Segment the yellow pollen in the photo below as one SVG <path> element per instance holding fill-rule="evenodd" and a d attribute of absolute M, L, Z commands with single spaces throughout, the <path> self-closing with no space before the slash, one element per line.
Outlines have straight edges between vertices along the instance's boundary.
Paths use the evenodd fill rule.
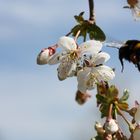
<path fill-rule="evenodd" d="M 89 87 L 93 86 L 94 83 L 97 82 L 97 75 L 92 73 L 90 73 L 90 77 L 88 81 L 86 83 L 87 86 Z"/>
<path fill-rule="evenodd" d="M 69 55 L 70 59 L 73 60 L 77 59 L 78 57 L 78 55 L 76 51 L 72 51 Z"/>

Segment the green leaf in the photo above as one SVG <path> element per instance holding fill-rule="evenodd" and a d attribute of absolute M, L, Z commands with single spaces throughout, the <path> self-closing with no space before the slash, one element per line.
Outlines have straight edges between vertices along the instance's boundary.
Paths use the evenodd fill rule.
<path fill-rule="evenodd" d="M 82 35 L 84 39 L 84 43 L 86 40 L 87 32 L 86 28 L 85 30 L 82 30 L 80 34 L 81 37 Z"/>
<path fill-rule="evenodd" d="M 74 17 L 77 22 L 81 24 L 85 21 L 84 20 L 83 16 L 84 12 L 82 12 L 77 16 L 76 14 Z"/>
<path fill-rule="evenodd" d="M 94 24 L 90 24 L 89 29 L 88 27 L 88 31 L 90 39 L 100 40 L 101 41 L 105 41 L 106 37 L 104 33 L 101 29 L 101 28 Z"/>
<path fill-rule="evenodd" d="M 77 24 L 79 25 L 74 26 L 71 30 L 73 36 L 77 36 L 76 35 L 79 30 L 81 30 L 81 25 Z"/>
<path fill-rule="evenodd" d="M 85 19 L 81 16 L 74 16 L 75 19 L 78 23 L 82 24 L 82 23 L 84 20 Z"/>
<path fill-rule="evenodd" d="M 101 118 L 107 117 L 108 116 L 109 104 L 102 104 L 100 107 L 101 114 Z"/>
<path fill-rule="evenodd" d="M 128 90 L 124 90 L 123 95 L 120 99 L 119 101 L 121 102 L 125 101 L 129 98 L 129 94 Z"/>
<path fill-rule="evenodd" d="M 80 13 L 79 16 L 83 16 L 84 15 L 84 11 Z"/>
<path fill-rule="evenodd" d="M 99 101 L 101 103 L 107 103 L 107 98 L 104 96 L 100 94 L 98 94 L 96 95 L 97 101 Z"/>
<path fill-rule="evenodd" d="M 103 140 L 103 137 L 98 135 L 99 136 L 97 136 L 94 138 L 90 140 Z"/>

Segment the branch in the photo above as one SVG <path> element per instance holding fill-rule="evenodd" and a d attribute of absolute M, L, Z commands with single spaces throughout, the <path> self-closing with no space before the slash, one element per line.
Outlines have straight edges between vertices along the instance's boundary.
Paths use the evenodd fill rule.
<path fill-rule="evenodd" d="M 95 23 L 95 19 L 94 10 L 94 0 L 89 0 L 89 20 L 93 25 Z"/>

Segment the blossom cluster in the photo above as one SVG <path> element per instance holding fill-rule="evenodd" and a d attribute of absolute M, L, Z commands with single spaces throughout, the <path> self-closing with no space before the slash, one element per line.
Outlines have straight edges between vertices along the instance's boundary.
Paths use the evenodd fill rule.
<path fill-rule="evenodd" d="M 62 36 L 55 45 L 44 49 L 40 52 L 37 58 L 37 64 L 41 65 L 48 64 L 50 65 L 59 64 L 57 70 L 58 79 L 61 81 L 66 79 L 70 77 L 76 76 L 77 78 L 78 83 L 77 88 L 76 100 L 79 104 L 83 104 L 90 96 L 88 93 L 88 90 L 91 90 L 95 88 L 97 83 L 103 81 L 107 81 L 112 80 L 115 76 L 113 69 L 103 64 L 109 60 L 110 56 L 109 54 L 101 51 L 103 44 L 102 42 L 95 40 L 89 40 L 79 45 L 77 44 L 76 40 L 70 37 L 64 36 Z"/>

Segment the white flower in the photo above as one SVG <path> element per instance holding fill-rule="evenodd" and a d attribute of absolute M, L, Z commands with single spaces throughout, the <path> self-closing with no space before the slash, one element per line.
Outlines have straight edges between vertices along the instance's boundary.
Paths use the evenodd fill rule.
<path fill-rule="evenodd" d="M 135 140 L 140 140 L 140 126 L 137 126 L 135 130 L 134 129 L 133 138 Z"/>
<path fill-rule="evenodd" d="M 56 54 L 49 59 L 48 64 L 56 64 L 59 59 L 60 64 L 57 70 L 58 70 L 58 76 L 59 80 L 63 80 L 67 78 L 67 77 L 74 76 L 76 72 L 77 64 L 78 60 L 80 60 L 82 56 L 86 53 L 90 52 L 92 54 L 96 53 L 100 51 L 102 47 L 102 43 L 99 41 L 92 40 L 85 42 L 78 46 L 73 38 L 68 37 L 64 36 L 59 39 L 57 44 L 59 48 L 62 48 L 62 50 L 61 52 Z"/>
<path fill-rule="evenodd" d="M 111 68 L 107 66 L 103 65 L 102 64 L 107 61 L 110 57 L 109 54 L 108 54 L 104 52 L 102 52 L 94 54 L 90 60 L 88 62 L 87 66 L 86 66 L 81 70 L 77 73 L 78 86 L 78 90 L 83 93 L 86 93 L 87 90 L 91 90 L 91 89 L 95 88 L 97 82 L 106 81 L 108 81 L 114 78 L 115 76 L 115 74 Z"/>
<path fill-rule="evenodd" d="M 135 20 L 138 20 L 136 19 L 140 18 L 140 0 L 127 0 L 127 1 L 130 6 L 131 11 L 132 9 L 132 13 L 133 15 Z"/>
<path fill-rule="evenodd" d="M 137 124 L 140 124 L 140 105 L 138 105 L 137 110 L 135 114 L 134 118 Z"/>
<path fill-rule="evenodd" d="M 55 49 L 51 47 L 47 48 L 45 48 L 42 50 L 41 51 L 38 55 L 37 58 L 37 64 L 42 65 L 47 64 L 51 56 L 55 53 Z"/>
<path fill-rule="evenodd" d="M 105 123 L 105 129 L 106 133 L 111 134 L 115 133 L 119 130 L 118 123 L 117 125 L 116 120 L 112 119 L 111 119 Z"/>

